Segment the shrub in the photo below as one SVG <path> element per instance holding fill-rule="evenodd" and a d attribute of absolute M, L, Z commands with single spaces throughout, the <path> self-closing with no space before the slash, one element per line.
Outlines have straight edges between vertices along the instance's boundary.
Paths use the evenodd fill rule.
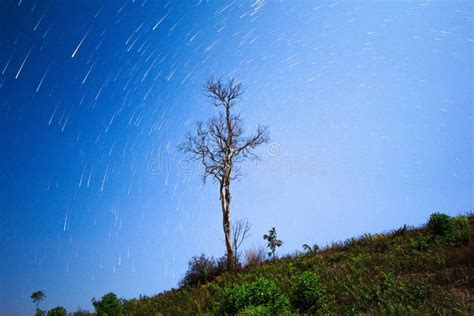
<path fill-rule="evenodd" d="M 320 251 L 320 247 L 316 244 L 315 244 L 312 246 L 311 246 L 307 244 L 303 244 L 302 247 L 308 254 L 316 254 Z"/>
<path fill-rule="evenodd" d="M 397 229 L 393 230 L 392 235 L 395 237 L 400 236 L 404 236 L 408 230 L 408 226 L 407 225 L 403 225 L 403 226 Z"/>
<path fill-rule="evenodd" d="M 409 240 L 409 244 L 411 248 L 412 249 L 421 252 L 425 251 L 429 249 L 432 243 L 432 242 L 429 237 L 419 236 L 421 237 L 415 238 L 410 238 Z"/>
<path fill-rule="evenodd" d="M 375 251 L 381 253 L 385 252 L 385 251 L 389 250 L 392 243 L 392 240 L 388 237 L 385 235 L 377 235 L 375 241 Z"/>
<path fill-rule="evenodd" d="M 200 256 L 196 256 L 191 259 L 188 263 L 188 269 L 184 277 L 180 282 L 179 286 L 193 285 L 206 284 L 213 280 L 217 276 L 222 273 L 225 269 L 226 263 L 225 257 L 217 261 L 211 257 L 209 258 L 202 254 Z"/>
<path fill-rule="evenodd" d="M 92 300 L 92 304 L 96 310 L 97 316 L 118 316 L 123 315 L 123 308 L 122 301 L 118 299 L 114 293 L 109 293 L 105 295 L 98 302 L 94 297 Z"/>
<path fill-rule="evenodd" d="M 445 214 L 439 213 L 433 213 L 430 217 L 428 224 L 428 229 L 432 235 L 437 236 L 446 237 L 451 235 L 453 229 L 452 222 L 449 216 Z"/>
<path fill-rule="evenodd" d="M 433 213 L 430 218 L 428 224 L 428 228 L 431 234 L 442 238 L 447 241 L 455 242 L 468 243 L 470 238 L 470 226 L 468 218 L 464 216 L 454 217 L 456 218 L 451 218 L 447 215 L 438 213 Z"/>
<path fill-rule="evenodd" d="M 319 276 L 312 272 L 306 270 L 302 275 L 298 277 L 293 288 L 291 296 L 291 302 L 294 308 L 301 312 L 314 312 L 324 310 L 327 306 L 328 298 L 327 300 L 326 290 L 324 286 L 320 280 Z"/>
<path fill-rule="evenodd" d="M 468 243 L 470 238 L 470 228 L 471 230 L 470 224 L 468 218 L 464 216 L 459 216 L 461 217 L 453 218 L 452 221 L 453 230 L 451 240 L 457 242 Z"/>
<path fill-rule="evenodd" d="M 60 306 L 58 306 L 48 311 L 47 316 L 66 316 L 67 314 L 67 313 L 66 309 Z"/>
<path fill-rule="evenodd" d="M 265 249 L 262 247 L 259 248 L 251 249 L 245 251 L 245 265 L 248 266 L 256 265 L 265 262 L 266 256 Z"/>
<path fill-rule="evenodd" d="M 39 308 L 36 308 L 35 315 L 36 316 L 45 316 L 46 314 L 47 313 Z"/>
<path fill-rule="evenodd" d="M 241 312 L 247 312 L 245 313 L 256 312 L 257 310 L 266 311 L 272 314 L 281 314 L 289 311 L 289 300 L 282 292 L 274 282 L 263 278 L 256 281 L 256 282 L 233 286 L 224 290 L 224 295 L 219 307 L 221 313 L 226 313 L 233 314 Z"/>

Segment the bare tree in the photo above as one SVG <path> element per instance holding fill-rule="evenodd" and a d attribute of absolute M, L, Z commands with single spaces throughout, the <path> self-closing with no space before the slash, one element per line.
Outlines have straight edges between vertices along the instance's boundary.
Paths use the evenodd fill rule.
<path fill-rule="evenodd" d="M 245 219 L 240 219 L 232 224 L 232 243 L 233 249 L 235 253 L 235 263 L 237 264 L 239 261 L 239 255 L 240 257 L 239 251 L 240 247 L 245 239 L 246 239 L 251 236 L 250 235 L 249 233 L 252 225 Z"/>
<path fill-rule="evenodd" d="M 230 204 L 231 200 L 230 185 L 232 181 L 241 175 L 238 164 L 247 159 L 254 159 L 259 158 L 252 152 L 256 147 L 269 141 L 269 135 L 266 127 L 259 125 L 253 135 L 247 136 L 243 135 L 242 121 L 240 115 L 231 113 L 235 106 L 237 100 L 244 94 L 241 84 L 232 79 L 226 83 L 212 79 L 207 82 L 205 89 L 214 106 L 223 109 L 218 116 L 214 116 L 205 123 L 198 122 L 196 133 L 187 135 L 186 140 L 181 146 L 181 150 L 190 155 L 192 159 L 199 160 L 204 167 L 203 180 L 210 176 L 219 184 L 219 188 L 223 221 L 223 227 L 227 252 L 227 268 L 232 271 L 235 267 L 235 262 L 231 236 Z"/>

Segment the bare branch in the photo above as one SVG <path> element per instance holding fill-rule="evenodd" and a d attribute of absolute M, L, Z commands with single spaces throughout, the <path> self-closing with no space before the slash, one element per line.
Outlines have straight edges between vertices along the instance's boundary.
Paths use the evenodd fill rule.
<path fill-rule="evenodd" d="M 239 253 L 238 251 L 243 242 L 249 237 L 251 236 L 249 233 L 252 226 L 246 219 L 240 219 L 232 224 L 232 241 L 234 249 L 236 254 L 236 258 L 238 258 Z"/>

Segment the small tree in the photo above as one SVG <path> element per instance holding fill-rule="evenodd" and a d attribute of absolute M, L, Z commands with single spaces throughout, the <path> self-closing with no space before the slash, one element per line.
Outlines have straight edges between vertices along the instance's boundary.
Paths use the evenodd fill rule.
<path fill-rule="evenodd" d="M 277 236 L 275 227 L 272 227 L 268 234 L 264 234 L 263 239 L 268 241 L 267 242 L 267 246 L 269 249 L 268 256 L 272 258 L 276 258 L 275 252 L 277 247 L 281 247 L 284 243 L 282 241 L 277 239 Z"/>
<path fill-rule="evenodd" d="M 105 295 L 98 301 L 93 297 L 91 301 L 95 309 L 98 316 L 118 316 L 122 315 L 123 307 L 122 301 L 112 292 Z"/>
<path fill-rule="evenodd" d="M 38 310 L 40 301 L 44 300 L 45 296 L 46 297 L 43 291 L 36 291 L 32 293 L 31 298 L 36 305 L 36 310 L 37 308 Z"/>
<path fill-rule="evenodd" d="M 219 190 L 227 255 L 227 270 L 233 270 L 235 266 L 234 251 L 232 244 L 230 210 L 231 196 L 230 187 L 231 181 L 240 176 L 239 164 L 246 159 L 257 159 L 254 149 L 260 145 L 269 141 L 268 130 L 263 126 L 258 126 L 254 134 L 249 136 L 244 136 L 243 125 L 240 115 L 234 113 L 234 109 L 238 100 L 243 94 L 242 85 L 231 79 L 226 83 L 211 79 L 206 85 L 205 89 L 214 106 L 222 109 L 218 116 L 214 116 L 206 123 L 198 122 L 195 135 L 189 134 L 181 145 L 181 150 L 190 155 L 192 159 L 200 161 L 204 167 L 203 180 L 210 176 L 219 184 Z"/>
<path fill-rule="evenodd" d="M 252 225 L 245 219 L 241 219 L 232 224 L 232 238 L 233 242 L 232 243 L 235 253 L 235 260 L 236 266 L 239 262 L 240 254 L 239 250 L 244 240 L 251 236 L 250 235 L 249 233 Z"/>
<path fill-rule="evenodd" d="M 58 306 L 48 311 L 47 316 L 67 316 L 67 312 L 65 308 L 64 307 Z"/>

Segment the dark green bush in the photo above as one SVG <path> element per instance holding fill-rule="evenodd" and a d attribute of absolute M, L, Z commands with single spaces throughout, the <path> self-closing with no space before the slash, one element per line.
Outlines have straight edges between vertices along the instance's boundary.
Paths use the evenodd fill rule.
<path fill-rule="evenodd" d="M 447 237 L 451 235 L 453 231 L 453 227 L 451 219 L 448 215 L 440 213 L 433 213 L 430 217 L 428 224 L 428 229 L 432 235 L 436 236 Z"/>
<path fill-rule="evenodd" d="M 184 277 L 180 282 L 179 286 L 193 285 L 206 284 L 213 280 L 217 276 L 222 273 L 225 269 L 225 258 L 217 261 L 211 257 L 206 257 L 203 253 L 199 256 L 194 256 L 188 263 L 188 269 Z"/>
<path fill-rule="evenodd" d="M 328 301 L 325 287 L 320 280 L 319 276 L 312 272 L 306 270 L 302 275 L 298 277 L 293 288 L 291 296 L 291 302 L 294 308 L 301 312 L 314 312 L 324 310 L 327 306 Z"/>
<path fill-rule="evenodd" d="M 67 314 L 66 308 L 59 306 L 48 311 L 47 316 L 66 316 Z"/>
<path fill-rule="evenodd" d="M 41 310 L 40 308 L 36 308 L 35 315 L 36 316 L 44 316 L 46 315 L 46 311 Z"/>
<path fill-rule="evenodd" d="M 224 296 L 219 306 L 220 312 L 223 313 L 233 314 L 241 312 L 247 312 L 259 310 L 263 310 L 268 311 L 272 314 L 280 314 L 289 311 L 289 300 L 282 292 L 278 286 L 274 282 L 263 278 L 256 281 L 256 282 L 233 286 L 224 290 Z"/>
<path fill-rule="evenodd" d="M 92 300 L 92 304 L 96 310 L 97 316 L 118 316 L 123 315 L 123 305 L 121 300 L 117 298 L 117 296 L 113 293 L 109 293 L 105 295 L 98 302 L 94 297 Z"/>
<path fill-rule="evenodd" d="M 428 224 L 428 228 L 431 234 L 437 237 L 440 237 L 444 240 L 454 242 L 464 243 L 468 243 L 470 238 L 470 226 L 469 221 L 467 217 L 463 216 L 452 218 L 447 215 L 438 213 L 433 213 L 430 218 Z"/>

